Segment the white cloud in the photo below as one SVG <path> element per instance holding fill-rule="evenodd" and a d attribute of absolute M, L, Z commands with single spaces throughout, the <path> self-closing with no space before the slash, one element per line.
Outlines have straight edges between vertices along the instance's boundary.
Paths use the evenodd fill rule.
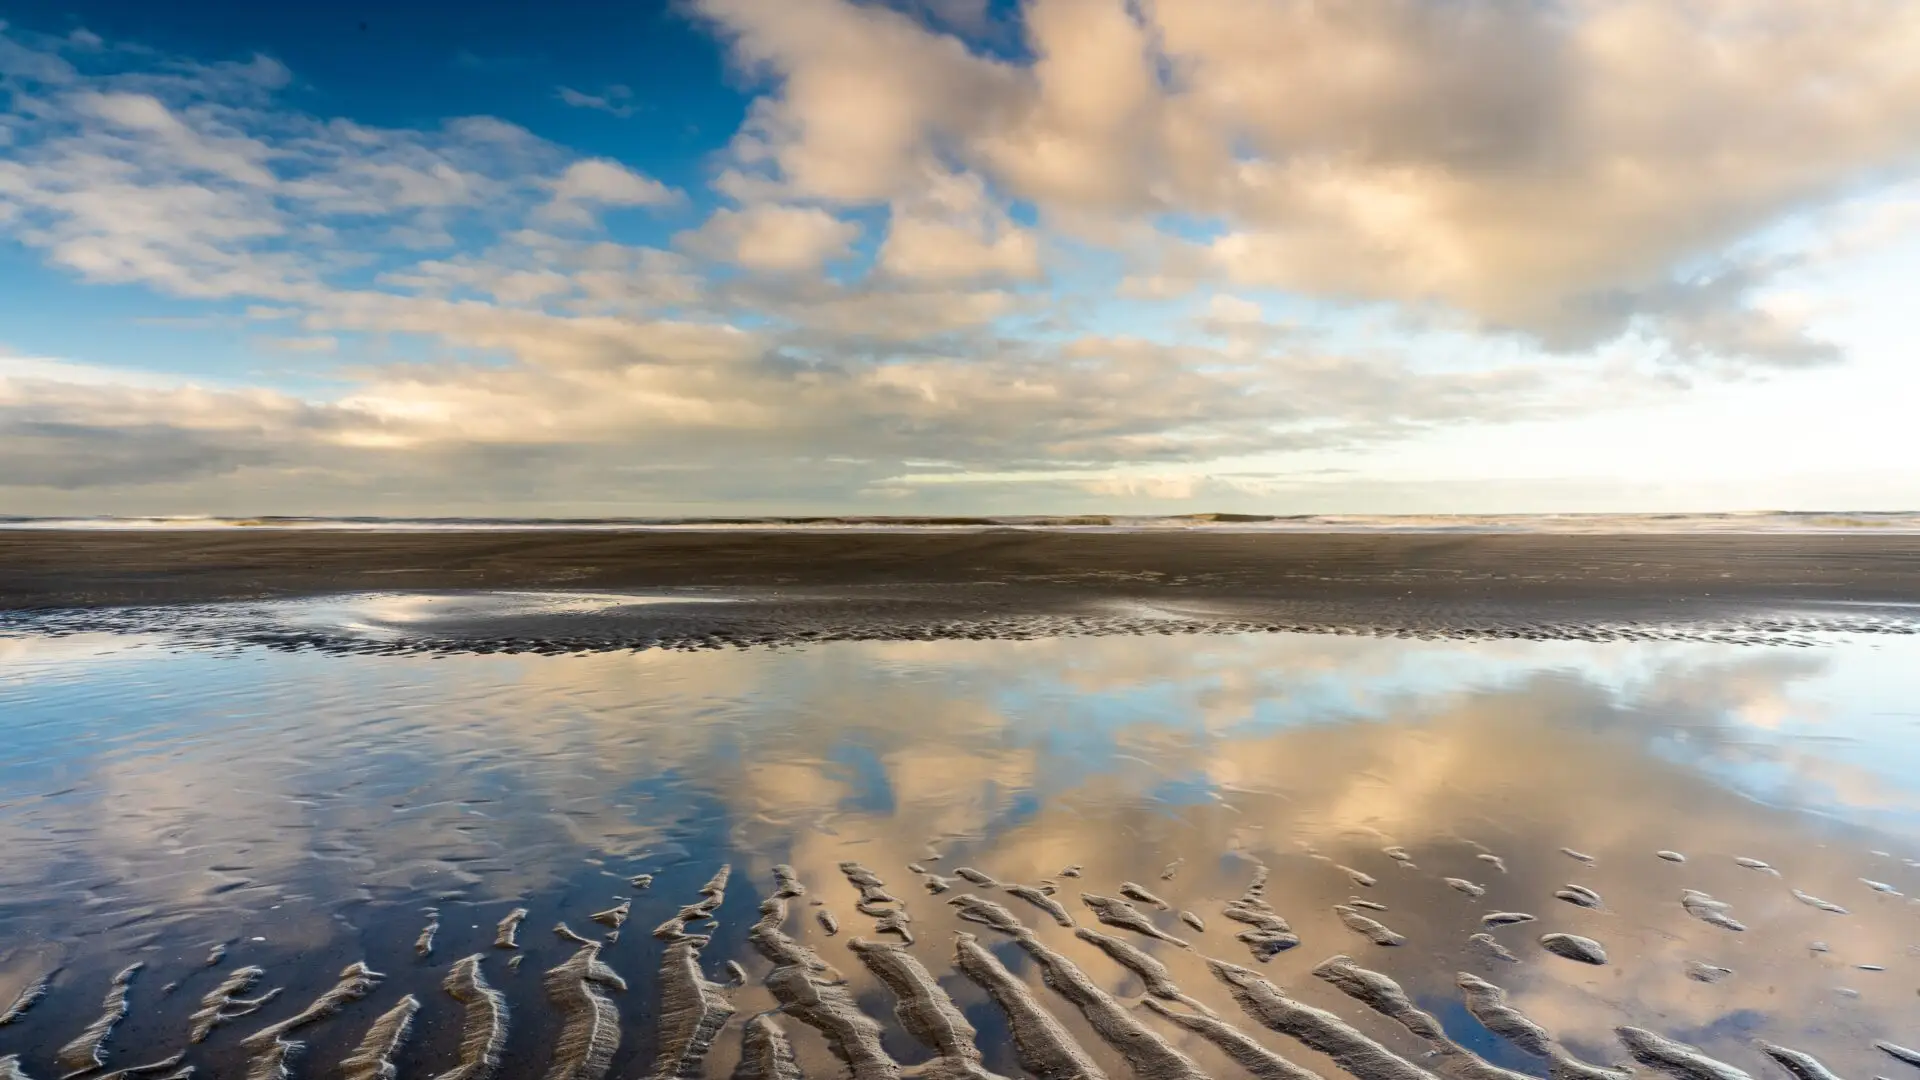
<path fill-rule="evenodd" d="M 380 129 L 275 110 L 269 95 L 289 77 L 284 67 L 262 57 L 243 65 L 200 66 L 179 62 L 84 79 L 49 52 L 39 51 L 44 63 L 13 63 L 13 105 L 7 119 L 15 139 L 0 167 L 0 211 L 16 238 L 45 252 L 50 261 L 90 281 L 146 285 L 177 296 L 206 299 L 236 296 L 294 302 L 315 295 L 328 275 L 363 264 L 394 238 L 429 245 L 451 241 L 445 225 L 458 216 L 525 212 L 548 194 L 541 175 L 570 156 L 509 123 L 483 118 L 452 119 L 439 130 Z M 631 199 L 634 189 L 609 186 L 600 194 Z"/>
<path fill-rule="evenodd" d="M 925 166 L 929 141 L 943 134 L 963 135 L 981 113 L 1006 100 L 1014 88 L 1012 67 L 974 56 L 958 39 L 930 32 L 900 12 L 831 0 L 798 0 L 770 5 L 753 0 L 704 0 L 696 5 L 730 41 L 739 60 L 752 70 L 779 79 L 779 93 L 757 99 L 735 143 L 735 153 L 747 167 L 776 169 L 793 196 L 848 201 L 883 201 L 907 192 Z"/>
<path fill-rule="evenodd" d="M 219 130 L 215 124 L 203 124 L 200 128 L 190 127 L 157 98 L 146 94 L 117 93 L 97 94 L 79 94 L 72 104 L 80 114 L 99 118 L 131 138 L 149 137 L 161 145 L 153 148 L 122 147 L 138 156 L 164 156 L 188 172 L 208 172 L 249 187 L 271 187 L 276 179 L 261 163 L 267 155 L 267 148 L 257 140 Z"/>
<path fill-rule="evenodd" d="M 587 202 L 616 206 L 660 205 L 674 198 L 672 190 L 655 180 L 643 176 L 617 162 L 599 158 L 573 162 L 554 184 L 555 200 Z"/>
<path fill-rule="evenodd" d="M 800 272 L 816 270 L 824 263 L 849 256 L 851 243 L 860 235 L 859 226 L 816 207 L 756 203 L 740 209 L 718 208 L 701 227 L 678 235 L 674 242 L 692 253 L 755 270 L 773 272 Z"/>
<path fill-rule="evenodd" d="M 893 201 L 887 236 L 878 253 L 878 266 L 883 272 L 900 278 L 937 282 L 952 282 L 996 278 L 1032 280 L 1042 276 L 1039 242 L 1034 233 L 1013 223 L 1004 211 L 991 200 L 980 176 L 929 170 L 922 187 L 912 195 Z"/>
<path fill-rule="evenodd" d="M 0 349 L 0 380 L 7 380 L 2 386 L 20 382 L 53 383 L 79 387 L 134 388 L 172 390 L 187 385 L 187 381 L 177 377 L 132 369 L 79 363 L 52 358 L 12 355 Z"/>
<path fill-rule="evenodd" d="M 618 162 L 602 158 L 592 158 L 572 163 L 552 184 L 553 200 L 537 212 L 537 218 L 557 223 L 588 225 L 593 223 L 593 208 L 598 207 L 664 206 L 675 202 L 678 197 L 674 191 L 658 181 L 640 174 Z"/>
<path fill-rule="evenodd" d="M 757 184 L 804 197 L 873 203 L 911 196 L 929 160 L 950 155 L 1080 235 L 1115 239 L 1166 213 L 1213 221 L 1224 229 L 1197 270 L 1145 271 L 1139 283 L 1195 275 L 1328 297 L 1452 306 L 1491 328 L 1517 328 L 1554 347 L 1579 347 L 1631 330 L 1631 321 L 1595 298 L 1660 289 L 1682 268 L 1811 204 L 1830 199 L 1889 170 L 1910 170 L 1920 152 L 1920 87 L 1907 74 L 1920 43 L 1920 9 L 1869 0 L 1719 0 L 1680 8 L 1660 0 L 1572 0 L 1556 5 L 1363 0 L 1334 6 L 1299 0 L 1035 0 L 1022 10 L 1034 61 L 1026 67 L 994 60 L 898 13 L 838 0 L 766 5 L 739 0 L 701 0 L 698 8 L 722 27 L 741 60 L 772 79 L 734 153 Z M 1744 335 L 1720 335 L 1722 347 L 1739 348 Z"/>
<path fill-rule="evenodd" d="M 666 207 L 685 197 L 618 160 L 581 157 L 502 120 L 468 116 L 430 128 L 379 128 L 297 112 L 274 97 L 290 73 L 270 59 L 215 66 L 127 51 L 117 74 L 86 74 L 64 57 L 100 45 L 0 36 L 0 74 L 12 95 L 0 122 L 0 231 L 79 281 L 141 285 L 253 333 L 276 367 L 312 363 L 343 389 L 330 398 L 0 362 L 0 423 L 13 491 L 218 491 L 221 497 L 442 498 L 451 477 L 474 499 L 744 499 L 939 498 L 906 461 L 944 461 L 949 482 L 1148 501 L 1270 491 L 1274 480 L 1220 465 L 1248 457 L 1369 451 L 1432 432 L 1567 417 L 1839 357 L 1804 328 L 1812 308 L 1785 284 L 1877 241 L 1898 199 L 1821 216 L 1822 199 L 1912 164 L 1920 95 L 1895 62 L 1920 20 L 1866 0 L 1769 0 L 1771 18 L 1741 24 L 1731 0 L 1706 2 L 1684 23 L 1650 0 L 1567 0 L 1550 20 L 1536 4 L 1272 0 L 1032 0 L 1019 19 L 1032 59 L 970 47 L 968 4 L 699 1 L 761 91 L 714 174 L 725 204 L 662 248 L 614 242 L 596 228 L 606 207 Z M 1803 257 L 1760 235 L 1788 220 L 1811 220 Z M 370 363 L 357 344 L 403 339 L 410 362 Z M 1545 357 L 1528 340 L 1563 349 L 1619 338 L 1606 356 Z M 1345 333 L 1293 325 L 1300 311 L 1340 314 Z M 561 89 L 571 105 L 630 100 Z M 863 223 L 886 222 L 868 260 Z M 1721 64 L 1686 62 L 1711 45 Z"/>
<path fill-rule="evenodd" d="M 1242 298 L 1227 294 L 1216 294 L 1209 300 L 1206 311 L 1208 318 L 1223 323 L 1236 323 L 1241 324 L 1257 322 L 1262 319 L 1262 310 L 1258 304 Z"/>
<path fill-rule="evenodd" d="M 268 349 L 284 352 L 311 354 L 329 354 L 338 351 L 339 342 L 337 338 L 322 335 L 318 336 L 283 337 L 265 337 L 256 339 L 259 344 Z"/>
<path fill-rule="evenodd" d="M 12 483 L 64 487 L 194 479 L 242 469 L 294 470 L 349 489 L 366 474 L 368 453 L 392 453 L 374 470 L 386 492 L 427 490 L 511 447 L 523 469 L 547 462 L 585 471 L 572 494 L 618 490 L 621 461 L 682 461 L 719 485 L 764 496 L 794 483 L 820 483 L 805 461 L 842 458 L 835 471 L 851 491 L 898 471 L 894 463 L 931 455 L 968 470 L 1048 470 L 1070 461 L 1092 471 L 1130 462 L 1174 463 L 1286 446 L 1365 445 L 1425 424 L 1533 415 L 1574 407 L 1581 391 L 1516 372 L 1424 377 L 1396 364 L 1331 357 L 1278 358 L 1228 368 L 1206 350 L 1169 348 L 1138 340 L 1087 338 L 1003 358 L 939 356 L 875 363 L 851 360 L 796 363 L 780 355 L 780 337 L 711 324 L 554 316 L 468 301 L 430 301 L 367 294 L 343 297 L 304 320 L 308 331 L 429 333 L 442 342 L 513 358 L 506 366 L 400 365 L 362 371 L 352 393 L 327 404 L 242 388 L 211 389 L 174 385 L 141 389 L 43 367 L 0 376 L 0 435 L 14 448 Z"/>

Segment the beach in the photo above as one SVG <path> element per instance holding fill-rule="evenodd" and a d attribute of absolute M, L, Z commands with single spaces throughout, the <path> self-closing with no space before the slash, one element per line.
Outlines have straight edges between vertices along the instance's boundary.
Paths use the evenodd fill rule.
<path fill-rule="evenodd" d="M 983 528 L 423 531 L 260 529 L 117 531 L 0 530 L 0 608 L 14 620 L 54 617 L 90 626 L 129 606 L 160 611 L 342 595 L 520 592 L 630 594 L 645 604 L 521 608 L 433 619 L 431 636 L 440 644 L 512 641 L 565 649 L 704 642 L 759 644 L 852 637 L 1005 636 L 1258 629 L 1548 637 L 1696 632 L 1731 634 L 1831 629 L 1907 632 L 1920 599 L 1920 536 L 1870 532 L 1617 534 L 1136 530 Z"/>
<path fill-rule="evenodd" d="M 1013 1076 L 1423 1080 L 1618 1079 L 1629 1061 L 1664 1072 L 1814 1064 L 1861 1076 L 1897 1057 L 1917 966 L 1904 927 L 1920 884 L 1920 810 L 1911 797 L 1920 536 L 1867 530 L 1775 533 L 1041 528 L 1000 525 L 798 528 L 31 528 L 0 531 L 0 845 L 0 1076 L 348 1075 L 794 1077 Z"/>
<path fill-rule="evenodd" d="M 29 3 L 0 6 L 0 533 L 0 1080 L 1920 1080 L 1920 445 L 1911 440 L 1920 226 L 1920 2 L 1667 3 L 1633 0 L 646 0 L 626 4 Z"/>
<path fill-rule="evenodd" d="M 1815 647 L 1666 641 L 1434 641 L 1282 633 L 830 642 L 771 648 L 568 655 L 376 655 L 250 647 L 191 648 L 154 629 L 0 636 L 0 1015 L 0 1075 L 181 1076 L 348 1076 L 643 1077 L 1173 1076 L 1411 1080 L 1619 1077 L 1622 1064 L 1782 1075 L 1758 1037 L 1844 1076 L 1898 1075 L 1919 971 L 1910 933 L 1920 871 L 1910 720 L 1920 639 L 1818 634 Z"/>

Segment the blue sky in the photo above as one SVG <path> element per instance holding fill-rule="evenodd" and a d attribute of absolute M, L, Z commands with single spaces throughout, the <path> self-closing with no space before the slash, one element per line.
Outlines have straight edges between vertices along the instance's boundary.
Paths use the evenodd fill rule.
<path fill-rule="evenodd" d="M 709 512 L 1445 512 L 1908 508 L 1920 503 L 1920 455 L 1902 435 L 1916 390 L 1908 281 L 1920 279 L 1920 11 L 1868 0 L 1556 0 L 1555 4 L 1366 0 L 1335 8 L 1299 0 L 835 0 L 305 6 L 0 2 L 0 511 L 19 513 L 667 514 Z"/>

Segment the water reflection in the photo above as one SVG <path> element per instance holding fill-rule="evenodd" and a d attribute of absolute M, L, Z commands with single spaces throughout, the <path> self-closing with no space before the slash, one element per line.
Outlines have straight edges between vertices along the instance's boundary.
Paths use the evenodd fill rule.
<path fill-rule="evenodd" d="M 720 862 L 735 868 L 705 965 L 738 959 L 751 975 L 707 1072 L 732 1070 L 742 1020 L 777 1003 L 760 983 L 770 964 L 745 941 L 776 864 L 791 864 L 808 887 L 787 927 L 843 973 L 865 1013 L 887 1021 L 893 1001 L 843 943 L 874 932 L 840 866 L 857 859 L 907 902 L 918 955 L 978 1030 L 989 1069 L 1018 1073 L 1001 1011 L 953 966 L 953 930 L 974 931 L 1115 1076 L 1128 1071 L 1072 1007 L 1043 988 L 1030 957 L 942 901 L 968 891 L 1000 901 L 1110 993 L 1137 999 L 1142 981 L 1024 901 L 992 888 L 928 895 L 907 866 L 976 867 L 1005 882 L 1055 881 L 1074 919 L 1125 938 L 1167 964 L 1182 990 L 1289 1058 L 1332 1078 L 1340 1067 L 1245 1017 L 1199 954 L 1253 967 L 1300 1000 L 1332 1010 L 1416 1062 L 1428 1048 L 1309 972 L 1337 952 L 1391 975 L 1460 1042 L 1503 1066 L 1544 1074 L 1465 1012 L 1454 975 L 1480 973 L 1577 1054 L 1601 1065 L 1624 1057 L 1612 1027 L 1628 1022 L 1681 1038 L 1761 1076 L 1772 1069 L 1748 1043 L 1757 1034 L 1816 1054 L 1840 1074 L 1886 1072 L 1872 1039 L 1911 1040 L 1920 908 L 1861 879 L 1917 892 L 1920 642 L 1845 640 L 1821 650 L 1669 644 L 1455 643 L 1284 636 L 837 644 L 783 651 L 422 658 L 168 651 L 163 641 L 77 636 L 0 640 L 0 1006 L 39 974 L 58 968 L 51 995 L 0 1041 L 38 1073 L 95 1012 L 109 978 L 132 957 L 147 961 L 109 1068 L 149 1060 L 182 1046 L 186 1014 L 225 971 L 203 966 L 211 943 L 264 968 L 285 999 L 195 1051 L 213 1065 L 239 1062 L 238 1036 L 299 1010 L 357 958 L 390 976 L 379 992 L 311 1031 L 313 1070 L 329 1068 L 404 991 L 425 1001 L 401 1071 L 428 1076 L 451 1065 L 461 1015 L 438 985 L 452 961 L 474 951 L 515 1006 L 507 1074 L 543 1071 L 558 1021 L 544 1010 L 538 976 L 573 952 L 547 929 L 634 897 L 633 923 L 603 957 L 633 985 L 618 1001 L 626 1032 L 612 1075 L 635 1075 L 653 1059 L 659 944 L 644 931 L 695 895 Z M 1265 897 L 1303 942 L 1262 966 L 1219 913 L 1264 864 L 1273 874 Z M 1125 879 L 1146 884 L 1175 910 L 1140 906 L 1195 953 L 1098 925 L 1078 892 L 1113 895 Z M 1140 1019 L 1216 1076 L 1240 1071 L 1200 1036 L 1135 1009 Z M 1492 931 L 1522 962 L 1494 961 L 1467 943 L 1484 913 L 1529 912 L 1539 921 Z M 530 908 L 520 973 L 490 950 L 494 922 L 516 905 Z M 1359 894 L 1407 945 L 1373 946 L 1332 909 Z M 1610 962 L 1593 968 L 1547 954 L 1535 940 L 1551 931 L 1603 943 Z M 1684 888 L 1711 893 L 1751 929 L 1737 934 L 1691 918 L 1678 902 Z M 786 1021 L 812 1076 L 837 1069 L 818 1035 Z M 436 953 L 421 961 L 411 948 L 430 905 L 444 913 Z M 891 1025 L 884 1046 L 900 1062 L 926 1061 L 931 1052 Z M 1553 898 L 1568 883 L 1593 888 L 1605 905 L 1593 911 Z M 1690 960 L 1735 970 L 1713 985 L 1688 978 Z M 1793 888 L 1847 907 L 1843 917 L 1795 899 Z M 824 906 L 845 928 L 829 939 L 813 917 Z M 1203 917 L 1204 934 L 1178 922 L 1180 908 Z M 1476 899 L 1443 879 L 1485 886 Z M 1735 863 L 1764 859 L 1780 877 Z"/>

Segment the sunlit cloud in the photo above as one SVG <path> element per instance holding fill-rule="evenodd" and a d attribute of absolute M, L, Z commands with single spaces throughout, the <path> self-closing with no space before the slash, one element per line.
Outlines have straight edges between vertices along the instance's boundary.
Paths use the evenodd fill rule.
<path fill-rule="evenodd" d="M 481 115 L 387 128 L 303 110 L 287 90 L 300 75 L 271 57 L 211 63 L 102 39 L 0 29 L 0 231 L 68 281 L 141 289 L 192 316 L 217 309 L 275 369 L 304 362 L 329 390 L 262 375 L 254 386 L 185 387 L 163 394 L 0 367 L 0 428 L 11 448 L 6 488 L 33 505 L 275 497 L 283 510 L 439 499 L 450 477 L 488 474 L 475 498 L 583 505 L 845 504 L 868 498 L 1178 502 L 1294 487 L 1227 477 L 1312 472 L 1431 436 L 1691 400 L 1760 379 L 1813 378 L 1850 357 L 1821 327 L 1845 311 L 1806 283 L 1906 241 L 1920 152 L 1919 13 L 1865 0 L 1698 4 L 1687 18 L 1652 0 L 1523 5 L 1371 1 L 1334 7 L 1283 0 L 1037 0 L 1003 20 L 978 3 L 700 0 L 688 9 L 751 90 L 745 119 L 693 185 Z M 630 117 L 633 90 L 547 85 L 557 104 Z M 935 481 L 908 460 L 953 462 Z"/>

